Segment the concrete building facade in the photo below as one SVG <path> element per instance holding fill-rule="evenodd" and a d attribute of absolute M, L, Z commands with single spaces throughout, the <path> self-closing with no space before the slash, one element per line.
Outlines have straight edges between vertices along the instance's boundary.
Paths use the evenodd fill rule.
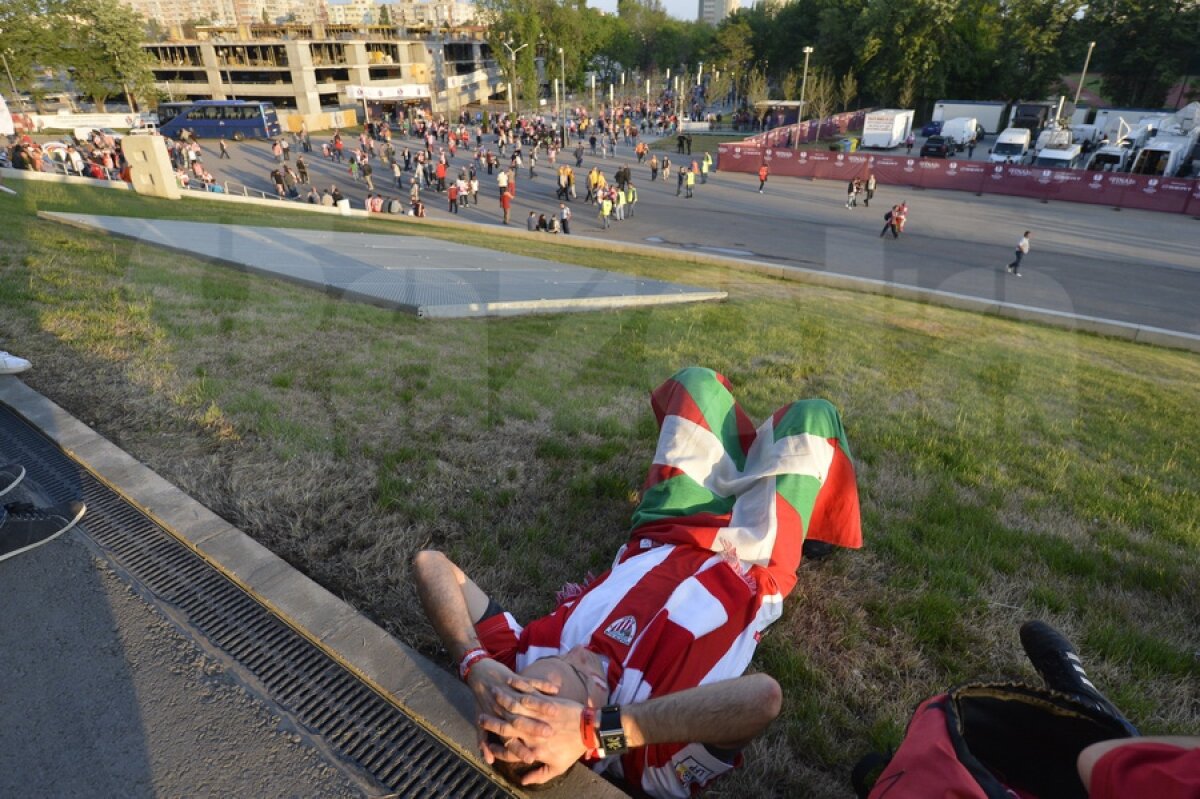
<path fill-rule="evenodd" d="M 228 99 L 271 101 L 280 111 L 308 115 L 365 102 L 393 106 L 401 112 L 415 106 L 447 114 L 471 103 L 483 102 L 504 89 L 501 74 L 479 30 L 430 31 L 422 36 L 404 35 L 392 26 L 340 26 L 315 23 L 198 28 L 196 39 L 145 44 L 144 49 L 152 56 L 157 88 L 171 100 Z"/>
<path fill-rule="evenodd" d="M 698 12 L 697 21 L 706 22 L 715 26 L 728 16 L 741 7 L 740 0 L 698 0 Z"/>

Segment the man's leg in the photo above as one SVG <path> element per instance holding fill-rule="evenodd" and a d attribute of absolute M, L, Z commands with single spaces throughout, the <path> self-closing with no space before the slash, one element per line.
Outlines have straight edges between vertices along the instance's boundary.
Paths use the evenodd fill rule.
<path fill-rule="evenodd" d="M 688 543 L 717 551 L 732 551 L 743 564 L 758 565 L 774 585 L 760 587 L 769 593 L 787 594 L 794 585 L 806 534 L 836 546 L 861 547 L 861 527 L 855 476 L 839 412 L 825 400 L 803 400 L 781 408 L 757 430 L 732 396 L 727 379 L 711 370 L 692 366 L 677 373 L 652 393 L 651 400 L 660 428 L 657 448 L 638 508 L 634 511 L 631 536 L 671 543 Z"/>

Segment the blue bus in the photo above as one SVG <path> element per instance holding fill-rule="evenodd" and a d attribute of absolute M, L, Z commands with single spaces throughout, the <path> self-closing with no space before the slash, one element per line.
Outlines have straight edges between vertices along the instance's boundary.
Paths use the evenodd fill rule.
<path fill-rule="evenodd" d="M 159 106 L 159 133 L 176 139 L 185 128 L 196 138 L 230 139 L 239 141 L 246 138 L 262 138 L 269 139 L 280 136 L 282 132 L 274 106 L 268 102 L 224 100 L 202 100 L 189 103 L 164 103 Z"/>

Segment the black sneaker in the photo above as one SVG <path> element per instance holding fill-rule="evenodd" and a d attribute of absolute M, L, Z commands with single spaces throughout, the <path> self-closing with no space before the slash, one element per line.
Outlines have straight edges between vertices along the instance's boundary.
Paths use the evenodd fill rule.
<path fill-rule="evenodd" d="M 1088 677 L 1076 649 L 1068 639 L 1048 624 L 1039 620 L 1031 620 L 1021 626 L 1020 635 L 1022 646 L 1032 664 L 1044 680 L 1048 688 L 1068 694 L 1114 718 L 1127 728 L 1132 735 L 1138 735 L 1137 730 L 1097 688 Z"/>
<path fill-rule="evenodd" d="M 0 466 L 0 497 L 17 487 L 26 474 L 24 467 L 18 464 L 9 464 Z"/>
<path fill-rule="evenodd" d="M 82 502 L 72 501 L 45 508 L 37 508 L 27 503 L 13 503 L 0 510 L 0 561 L 33 549 L 54 539 L 71 529 L 84 515 L 86 508 Z"/>

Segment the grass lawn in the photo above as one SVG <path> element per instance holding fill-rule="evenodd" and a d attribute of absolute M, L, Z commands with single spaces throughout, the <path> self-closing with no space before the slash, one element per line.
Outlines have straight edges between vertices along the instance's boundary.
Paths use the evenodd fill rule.
<path fill-rule="evenodd" d="M 507 319 L 431 321 L 355 304 L 135 243 L 97 236 L 36 219 L 38 209 L 388 232 L 414 227 L 193 201 L 157 202 L 122 193 L 16 182 L 21 197 L 0 197 L 0 346 L 35 361 L 23 379 L 411 644 L 438 656 L 409 581 L 408 560 L 419 547 L 442 547 L 519 618 L 550 611 L 559 585 L 605 567 L 621 541 L 656 438 L 647 392 L 682 365 L 703 364 L 724 372 L 756 421 L 790 399 L 823 395 L 841 408 L 859 474 L 867 547 L 804 566 L 783 618 L 764 639 L 755 663 L 782 681 L 785 713 L 747 755 L 747 769 L 712 789 L 710 796 L 846 797 L 849 767 L 864 750 L 895 745 L 917 700 L 965 679 L 1036 678 L 1020 653 L 1016 629 L 1025 618 L 1043 617 L 1077 640 L 1094 679 L 1148 733 L 1197 733 L 1200 721 L 1200 357 L 892 299 L 778 281 L 711 266 L 430 229 L 437 236 L 730 291 L 726 303 Z"/>

